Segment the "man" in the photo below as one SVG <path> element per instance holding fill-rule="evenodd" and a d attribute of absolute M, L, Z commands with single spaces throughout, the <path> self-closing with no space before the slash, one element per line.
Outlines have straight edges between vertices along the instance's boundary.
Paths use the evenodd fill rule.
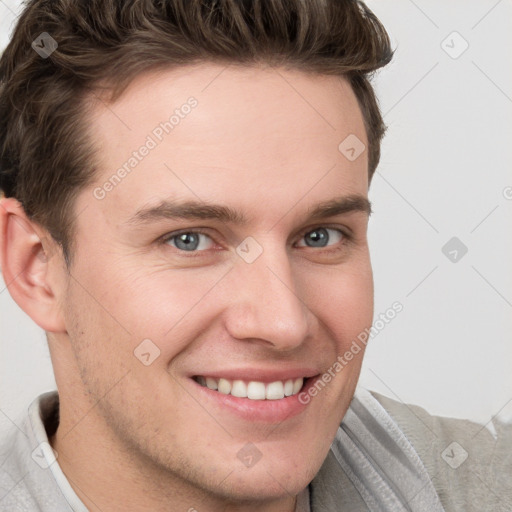
<path fill-rule="evenodd" d="M 475 424 L 432 418 L 422 411 L 361 390 L 354 395 L 373 314 L 373 284 L 366 234 L 369 213 L 368 188 L 378 162 L 384 126 L 368 76 L 391 60 L 392 53 L 385 29 L 362 3 L 334 0 L 252 2 L 181 0 L 100 1 L 38 0 L 28 3 L 0 63 L 1 159 L 1 266 L 12 297 L 47 334 L 58 391 L 41 396 L 32 404 L 23 425 L 2 442 L 0 510 L 304 511 L 335 510 L 435 511 L 480 509 L 507 510 L 511 503 L 505 470 L 511 468 L 505 428 L 496 440 Z M 449 457 L 460 459 L 459 446 L 475 459 L 470 471 L 445 464 L 440 452 L 454 440 Z M 492 485 L 483 469 L 500 479 Z"/>

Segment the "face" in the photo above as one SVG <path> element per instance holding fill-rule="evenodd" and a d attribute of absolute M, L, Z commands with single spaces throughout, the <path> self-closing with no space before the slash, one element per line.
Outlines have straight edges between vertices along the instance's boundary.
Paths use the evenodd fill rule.
<path fill-rule="evenodd" d="M 90 116 L 91 132 L 98 149 L 98 166 L 94 184 L 81 191 L 76 203 L 76 246 L 62 301 L 69 348 L 54 358 L 57 381 L 62 392 L 62 406 L 87 409 L 97 403 L 87 420 L 120 461 L 126 452 L 136 467 L 171 476 L 198 490 L 231 500 L 268 499 L 298 494 L 318 472 L 353 394 L 363 358 L 362 350 L 324 386 L 317 384 L 362 331 L 371 325 L 373 310 L 372 278 L 367 240 L 367 151 L 355 159 L 348 159 L 337 147 L 351 133 L 367 145 L 363 121 L 355 96 L 345 80 L 280 69 L 204 65 L 140 76 L 114 105 L 97 104 Z"/>

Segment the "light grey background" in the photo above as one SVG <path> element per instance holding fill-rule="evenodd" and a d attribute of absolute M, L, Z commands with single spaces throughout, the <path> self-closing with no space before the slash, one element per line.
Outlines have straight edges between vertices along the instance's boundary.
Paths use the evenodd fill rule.
<path fill-rule="evenodd" d="M 370 190 L 374 212 L 369 227 L 376 286 L 375 319 L 398 300 L 405 308 L 369 342 L 360 384 L 402 401 L 421 405 L 434 414 L 474 419 L 493 429 L 491 419 L 497 415 L 512 422 L 512 148 L 512 0 L 414 0 L 371 0 L 367 2 L 388 29 L 396 51 L 393 63 L 374 78 L 388 130 L 383 146 L 381 163 Z M 44 334 L 13 302 L 0 279 L 0 430 L 10 425 L 37 394 L 55 387 Z M 16 0 L 0 0 L 0 46 L 4 48 L 21 4 Z M 462 258 L 460 247 L 449 247 L 445 255 L 441 248 L 454 236 L 469 249 Z"/>

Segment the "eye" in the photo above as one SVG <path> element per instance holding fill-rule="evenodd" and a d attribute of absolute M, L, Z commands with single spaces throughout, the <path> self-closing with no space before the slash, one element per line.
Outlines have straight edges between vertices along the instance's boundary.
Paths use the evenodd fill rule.
<path fill-rule="evenodd" d="M 326 247 L 330 245 L 334 245 L 338 243 L 343 240 L 346 236 L 342 231 L 338 229 L 320 227 L 308 232 L 303 236 L 303 240 L 305 240 L 305 244 L 298 243 L 298 246 L 303 247 Z"/>
<path fill-rule="evenodd" d="M 170 235 L 165 238 L 164 243 L 169 244 L 182 251 L 192 252 L 197 251 L 203 251 L 211 248 L 214 243 L 210 237 L 204 233 L 197 231 L 188 231 Z"/>

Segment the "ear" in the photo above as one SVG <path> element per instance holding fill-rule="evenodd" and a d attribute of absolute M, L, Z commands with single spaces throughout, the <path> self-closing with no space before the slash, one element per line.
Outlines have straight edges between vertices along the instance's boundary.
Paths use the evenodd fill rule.
<path fill-rule="evenodd" d="M 5 198 L 0 201 L 0 263 L 5 284 L 15 302 L 41 327 L 46 331 L 53 332 L 59 332 L 66 331 L 59 305 L 57 285 L 58 280 L 54 279 L 55 283 L 50 282 L 49 264 L 57 265 L 59 261 L 52 261 L 52 256 L 56 256 L 55 260 L 59 259 L 55 248 L 56 244 L 42 228 L 28 218 L 21 204 L 13 198 Z"/>

